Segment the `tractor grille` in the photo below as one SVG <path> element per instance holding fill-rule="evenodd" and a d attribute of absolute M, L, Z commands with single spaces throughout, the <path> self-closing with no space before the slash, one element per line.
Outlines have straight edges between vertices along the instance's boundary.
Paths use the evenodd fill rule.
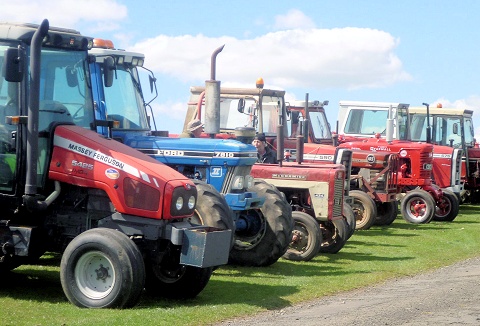
<path fill-rule="evenodd" d="M 333 210 L 333 216 L 335 217 L 342 216 L 343 214 L 343 200 L 340 200 L 343 198 L 344 188 L 344 178 L 339 178 L 335 176 L 334 188 L 334 192 L 333 203 L 334 201 Z"/>
<path fill-rule="evenodd" d="M 432 172 L 431 168 L 433 163 L 433 157 L 432 157 L 430 152 L 421 152 L 420 157 L 420 169 L 419 178 L 422 179 L 431 179 Z M 425 169 L 428 165 L 431 169 Z M 413 175 L 413 170 L 412 173 Z"/>
<path fill-rule="evenodd" d="M 451 185 L 453 186 L 458 185 L 460 184 L 461 176 L 461 168 L 462 164 L 463 150 L 461 149 L 455 149 L 454 151 L 452 163 L 452 169 L 451 178 L 452 176 Z"/>

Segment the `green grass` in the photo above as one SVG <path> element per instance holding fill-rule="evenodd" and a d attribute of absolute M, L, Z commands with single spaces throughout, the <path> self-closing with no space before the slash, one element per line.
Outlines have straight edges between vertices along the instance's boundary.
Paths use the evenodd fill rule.
<path fill-rule="evenodd" d="M 268 310 L 280 308 L 327 295 L 379 283 L 389 279 L 413 274 L 451 264 L 467 258 L 480 256 L 480 216 L 476 216 L 480 206 L 462 205 L 460 215 L 451 223 L 434 222 L 424 225 L 407 224 L 399 217 L 390 227 L 374 227 L 369 230 L 356 232 L 341 251 L 334 255 L 320 255 L 309 262 L 293 262 L 282 259 L 273 265 L 265 268 L 222 267 L 216 270 L 205 290 L 196 299 L 185 301 L 158 300 L 144 295 L 136 308 L 124 310 L 102 309 L 81 309 L 69 304 L 63 293 L 59 279 L 59 257 L 50 255 L 42 258 L 39 265 L 29 265 L 18 268 L 9 277 L 0 279 L 0 325 L 91 325 L 95 324 L 122 325 L 202 325 L 244 315 L 249 315 Z"/>

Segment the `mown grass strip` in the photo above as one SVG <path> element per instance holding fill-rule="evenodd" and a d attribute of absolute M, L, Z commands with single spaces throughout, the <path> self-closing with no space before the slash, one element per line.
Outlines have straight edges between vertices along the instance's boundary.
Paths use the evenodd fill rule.
<path fill-rule="evenodd" d="M 139 305 L 133 309 L 123 310 L 104 309 L 100 310 L 80 309 L 68 303 L 62 291 L 59 279 L 59 257 L 50 255 L 43 256 L 39 265 L 22 266 L 0 281 L 0 325 L 89 325 L 98 324 L 121 325 L 204 325 L 235 317 L 254 314 L 262 311 L 281 308 L 327 295 L 379 283 L 392 278 L 415 274 L 480 255 L 480 217 L 478 213 L 480 206 L 462 205 L 460 214 L 453 223 L 434 222 L 424 225 L 411 225 L 398 218 L 390 227 L 374 227 L 369 230 L 356 232 L 343 249 L 336 255 L 320 255 L 309 262 L 294 262 L 282 260 L 267 268 L 251 268 L 226 266 L 216 270 L 205 290 L 196 299 L 185 301 L 157 300 L 144 295 Z"/>

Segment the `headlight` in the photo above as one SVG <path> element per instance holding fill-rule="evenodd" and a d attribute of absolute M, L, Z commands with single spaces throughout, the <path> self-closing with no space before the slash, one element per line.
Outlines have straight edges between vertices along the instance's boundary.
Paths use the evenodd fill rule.
<path fill-rule="evenodd" d="M 190 196 L 189 200 L 188 201 L 188 207 L 189 209 L 193 209 L 195 206 L 195 202 L 196 204 L 195 198 L 194 196 Z"/>
<path fill-rule="evenodd" d="M 247 175 L 246 177 L 245 175 L 245 183 L 246 189 L 247 189 L 251 188 L 254 184 L 254 179 L 251 175 Z"/>
<path fill-rule="evenodd" d="M 182 197 L 178 197 L 175 204 L 177 210 L 181 210 L 183 206 L 183 199 Z"/>
<path fill-rule="evenodd" d="M 244 177 L 242 176 L 236 176 L 233 181 L 232 185 L 232 189 L 240 190 L 244 188 Z"/>

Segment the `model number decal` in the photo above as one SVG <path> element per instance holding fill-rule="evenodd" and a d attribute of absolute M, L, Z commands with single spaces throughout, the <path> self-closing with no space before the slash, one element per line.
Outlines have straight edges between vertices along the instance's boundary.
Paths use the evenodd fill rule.
<path fill-rule="evenodd" d="M 232 158 L 234 157 L 234 153 L 228 152 L 216 152 L 215 154 L 214 152 L 214 157 L 228 158 Z"/>
<path fill-rule="evenodd" d="M 76 167 L 85 168 L 83 169 L 93 170 L 93 164 L 86 163 L 84 162 L 80 162 L 76 160 L 72 160 L 72 166 Z"/>

